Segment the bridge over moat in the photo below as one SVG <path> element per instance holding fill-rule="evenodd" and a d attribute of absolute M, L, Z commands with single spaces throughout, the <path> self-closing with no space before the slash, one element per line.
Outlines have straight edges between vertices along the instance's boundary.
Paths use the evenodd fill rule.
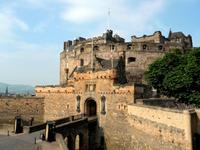
<path fill-rule="evenodd" d="M 58 134 L 62 135 L 63 140 L 69 150 L 86 150 L 90 149 L 92 150 L 97 148 L 96 139 L 97 139 L 98 131 L 98 120 L 96 115 L 79 114 L 79 115 L 72 116 L 51 121 L 48 121 L 45 123 L 32 126 L 23 126 L 23 132 L 28 133 L 30 133 L 45 129 L 44 139 L 49 142 L 52 142 L 56 140 L 56 134 Z M 17 129 L 22 127 L 18 126 L 20 125 L 19 121 L 21 121 L 18 116 L 16 119 L 16 128 L 15 132 L 18 133 L 18 131 L 22 131 Z"/>
<path fill-rule="evenodd" d="M 55 131 L 56 133 L 60 133 L 63 137 L 69 149 L 70 150 L 80 149 L 81 150 L 94 149 L 95 142 L 97 129 L 98 128 L 97 123 L 97 117 L 95 116 L 91 117 L 84 117 L 74 121 L 62 124 L 56 126 Z"/>

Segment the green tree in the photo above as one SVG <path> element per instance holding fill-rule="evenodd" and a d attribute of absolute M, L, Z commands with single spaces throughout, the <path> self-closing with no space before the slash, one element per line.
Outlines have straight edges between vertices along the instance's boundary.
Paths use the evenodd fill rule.
<path fill-rule="evenodd" d="M 200 107 L 200 48 L 196 48 L 194 49 L 190 49 L 189 51 L 188 49 L 186 53 L 181 53 L 181 51 L 179 50 L 175 50 L 169 53 L 166 53 L 164 57 L 157 60 L 149 66 L 148 70 L 145 73 L 145 78 L 149 85 L 150 85 L 156 89 L 157 89 L 159 93 L 165 95 L 169 97 L 173 97 L 182 102 L 189 104 L 193 104 L 197 106 L 198 107 Z"/>

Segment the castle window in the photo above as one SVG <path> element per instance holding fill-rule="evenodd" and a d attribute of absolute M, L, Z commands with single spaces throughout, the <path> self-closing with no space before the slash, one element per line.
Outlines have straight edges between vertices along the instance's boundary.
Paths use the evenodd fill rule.
<path fill-rule="evenodd" d="M 79 112 L 80 112 L 80 103 L 81 97 L 79 95 L 76 97 L 77 103 L 77 107 L 76 111 Z"/>
<path fill-rule="evenodd" d="M 94 84 L 90 84 L 89 87 L 89 91 L 95 91 L 96 85 Z"/>
<path fill-rule="evenodd" d="M 93 84 L 89 85 L 89 91 L 93 91 L 93 85 L 91 85 Z"/>
<path fill-rule="evenodd" d="M 147 49 L 147 45 L 145 43 L 143 46 L 143 50 L 146 50 Z"/>
<path fill-rule="evenodd" d="M 105 115 L 106 113 L 106 98 L 107 97 L 103 96 L 101 98 L 101 114 Z"/>
<path fill-rule="evenodd" d="M 94 92 L 96 89 L 96 84 L 86 84 L 86 90 L 84 91 L 89 92 Z"/>
<path fill-rule="evenodd" d="M 97 90 L 96 89 L 96 84 L 94 84 L 93 87 L 93 91 Z"/>
<path fill-rule="evenodd" d="M 80 53 L 83 53 L 84 52 L 84 48 L 82 47 L 81 46 Z"/>
<path fill-rule="evenodd" d="M 128 63 L 135 62 L 136 60 L 136 58 L 134 57 L 129 57 L 128 59 Z"/>
<path fill-rule="evenodd" d="M 99 49 L 99 47 L 98 46 L 94 46 L 94 51 L 100 50 Z"/>
<path fill-rule="evenodd" d="M 84 64 L 84 60 L 82 59 L 80 59 L 80 66 L 83 66 Z"/>
<path fill-rule="evenodd" d="M 163 46 L 161 44 L 159 47 L 158 45 L 158 50 L 162 50 L 163 48 Z"/>
<path fill-rule="evenodd" d="M 111 48 L 113 51 L 115 49 L 115 45 L 112 45 Z"/>
<path fill-rule="evenodd" d="M 87 92 L 89 88 L 89 86 L 90 85 L 86 84 L 85 91 Z"/>
<path fill-rule="evenodd" d="M 130 44 L 128 44 L 127 47 L 127 49 L 131 49 L 132 45 Z"/>

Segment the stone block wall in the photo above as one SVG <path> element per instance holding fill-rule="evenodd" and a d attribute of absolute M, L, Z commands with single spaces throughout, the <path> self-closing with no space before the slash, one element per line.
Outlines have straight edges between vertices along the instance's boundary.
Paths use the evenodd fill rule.
<path fill-rule="evenodd" d="M 69 87 L 36 87 L 35 92 L 36 90 L 36 95 L 39 96 L 44 97 L 44 121 L 51 120 L 59 119 L 60 118 L 64 118 L 76 114 L 76 109 L 75 96 L 73 93 L 73 88 Z"/>
<path fill-rule="evenodd" d="M 196 109 L 195 112 L 196 110 L 197 119 L 196 117 L 197 121 L 196 119 L 197 124 L 196 128 L 197 126 L 196 130 L 197 129 L 196 131 L 199 135 L 200 133 L 200 109 Z"/>
<path fill-rule="evenodd" d="M 103 129 L 103 132 L 105 137 L 106 147 L 110 150 L 118 150 L 122 149 L 131 150 L 136 150 L 140 149 L 145 150 L 149 149 L 160 150 L 160 149 L 165 150 L 192 150 L 192 144 L 193 128 L 197 123 L 193 123 L 193 116 L 197 113 L 193 110 L 179 110 L 150 106 L 134 104 L 130 104 L 132 105 L 128 105 L 126 111 L 120 111 L 119 109 L 113 108 L 112 111 L 107 114 L 101 125 Z M 112 104 L 115 105 L 116 101 L 112 101 Z M 124 96 L 124 100 L 126 99 Z"/>
<path fill-rule="evenodd" d="M 149 36 L 144 35 L 143 37 L 139 37 L 133 36 L 131 38 L 132 42 L 145 42 L 160 43 L 161 41 L 162 36 L 161 32 L 158 31 L 156 32 L 152 35 L 147 35 Z"/>
<path fill-rule="evenodd" d="M 101 117 L 105 118 L 106 115 L 101 115 L 101 98 L 104 95 L 106 99 L 106 111 L 112 113 L 113 108 L 123 111 L 127 110 L 127 104 L 133 102 L 134 98 L 134 86 L 119 87 L 121 86 L 113 86 L 113 80 L 115 72 L 111 71 L 105 71 L 99 73 L 89 74 L 91 73 L 78 74 L 78 73 L 74 75 L 75 80 L 73 86 L 63 87 L 44 87 L 36 87 L 35 91 L 37 96 L 44 97 L 44 120 L 51 120 L 68 117 L 68 116 L 80 114 L 86 112 L 85 107 L 86 107 L 85 103 L 88 99 L 92 99 L 96 102 L 97 108 L 97 114 L 101 121 Z M 76 112 L 77 106 L 77 96 L 80 96 L 80 112 Z M 89 86 L 96 86 L 91 92 Z"/>
<path fill-rule="evenodd" d="M 147 70 L 148 66 L 157 59 L 162 57 L 165 54 L 162 52 L 155 52 L 141 51 L 137 51 L 131 50 L 133 51 L 127 51 L 126 54 L 126 70 L 127 78 L 128 82 L 139 82 L 139 83 L 143 82 L 144 79 L 143 78 L 144 71 Z M 134 61 L 129 62 L 128 60 L 131 58 L 135 59 L 134 60 Z"/>
<path fill-rule="evenodd" d="M 73 51 L 64 51 L 60 53 L 60 84 L 62 85 L 66 83 L 66 76 L 65 69 L 68 68 L 68 76 L 70 76 L 75 68 L 80 66 L 80 60 L 82 59 L 84 63 L 83 65 L 85 66 L 90 64 L 91 60 L 91 53 L 92 45 L 90 42 L 89 44 L 83 43 L 83 44 L 75 46 L 73 49 Z M 126 44 L 122 44 L 118 43 L 114 44 L 107 44 L 95 45 L 95 43 L 94 42 L 94 47 L 96 46 L 98 50 L 95 50 L 93 54 L 100 58 L 108 60 L 112 58 L 114 59 L 118 59 L 119 57 L 123 55 L 123 51 L 126 50 Z M 81 49 L 83 49 L 83 52 L 81 52 Z M 112 54 L 111 52 L 112 50 Z M 112 47 L 113 46 L 115 47 Z"/>
<path fill-rule="evenodd" d="M 34 123 L 38 123 L 43 122 L 44 108 L 44 99 L 40 97 L 0 97 L 0 123 L 9 123 L 13 124 L 15 116 L 21 115 L 24 120 L 28 121 L 32 118 L 30 117 L 34 117 Z"/>
<path fill-rule="evenodd" d="M 181 111 L 170 109 L 156 107 L 152 107 L 143 105 L 129 105 L 128 108 L 128 117 L 129 125 L 133 128 L 135 128 L 142 131 L 151 136 L 154 137 L 155 142 L 156 142 L 156 138 L 160 140 L 159 141 L 170 145 L 169 149 L 175 149 L 173 148 L 180 149 L 190 149 L 188 148 L 187 148 L 191 141 L 188 141 L 187 136 L 188 129 L 187 118 L 186 120 L 187 115 L 182 111 Z M 163 144 L 162 146 L 162 143 L 160 149 L 164 149 L 165 145 Z M 155 145 L 151 145 L 153 149 L 153 147 Z"/>

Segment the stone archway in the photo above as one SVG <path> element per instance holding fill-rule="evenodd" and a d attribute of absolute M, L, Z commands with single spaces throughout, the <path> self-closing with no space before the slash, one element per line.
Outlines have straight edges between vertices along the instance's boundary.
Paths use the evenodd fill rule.
<path fill-rule="evenodd" d="M 85 114 L 88 116 L 96 116 L 97 114 L 97 106 L 96 101 L 91 98 L 88 98 L 85 102 L 85 106 L 84 104 L 85 108 L 84 111 L 85 109 Z"/>

